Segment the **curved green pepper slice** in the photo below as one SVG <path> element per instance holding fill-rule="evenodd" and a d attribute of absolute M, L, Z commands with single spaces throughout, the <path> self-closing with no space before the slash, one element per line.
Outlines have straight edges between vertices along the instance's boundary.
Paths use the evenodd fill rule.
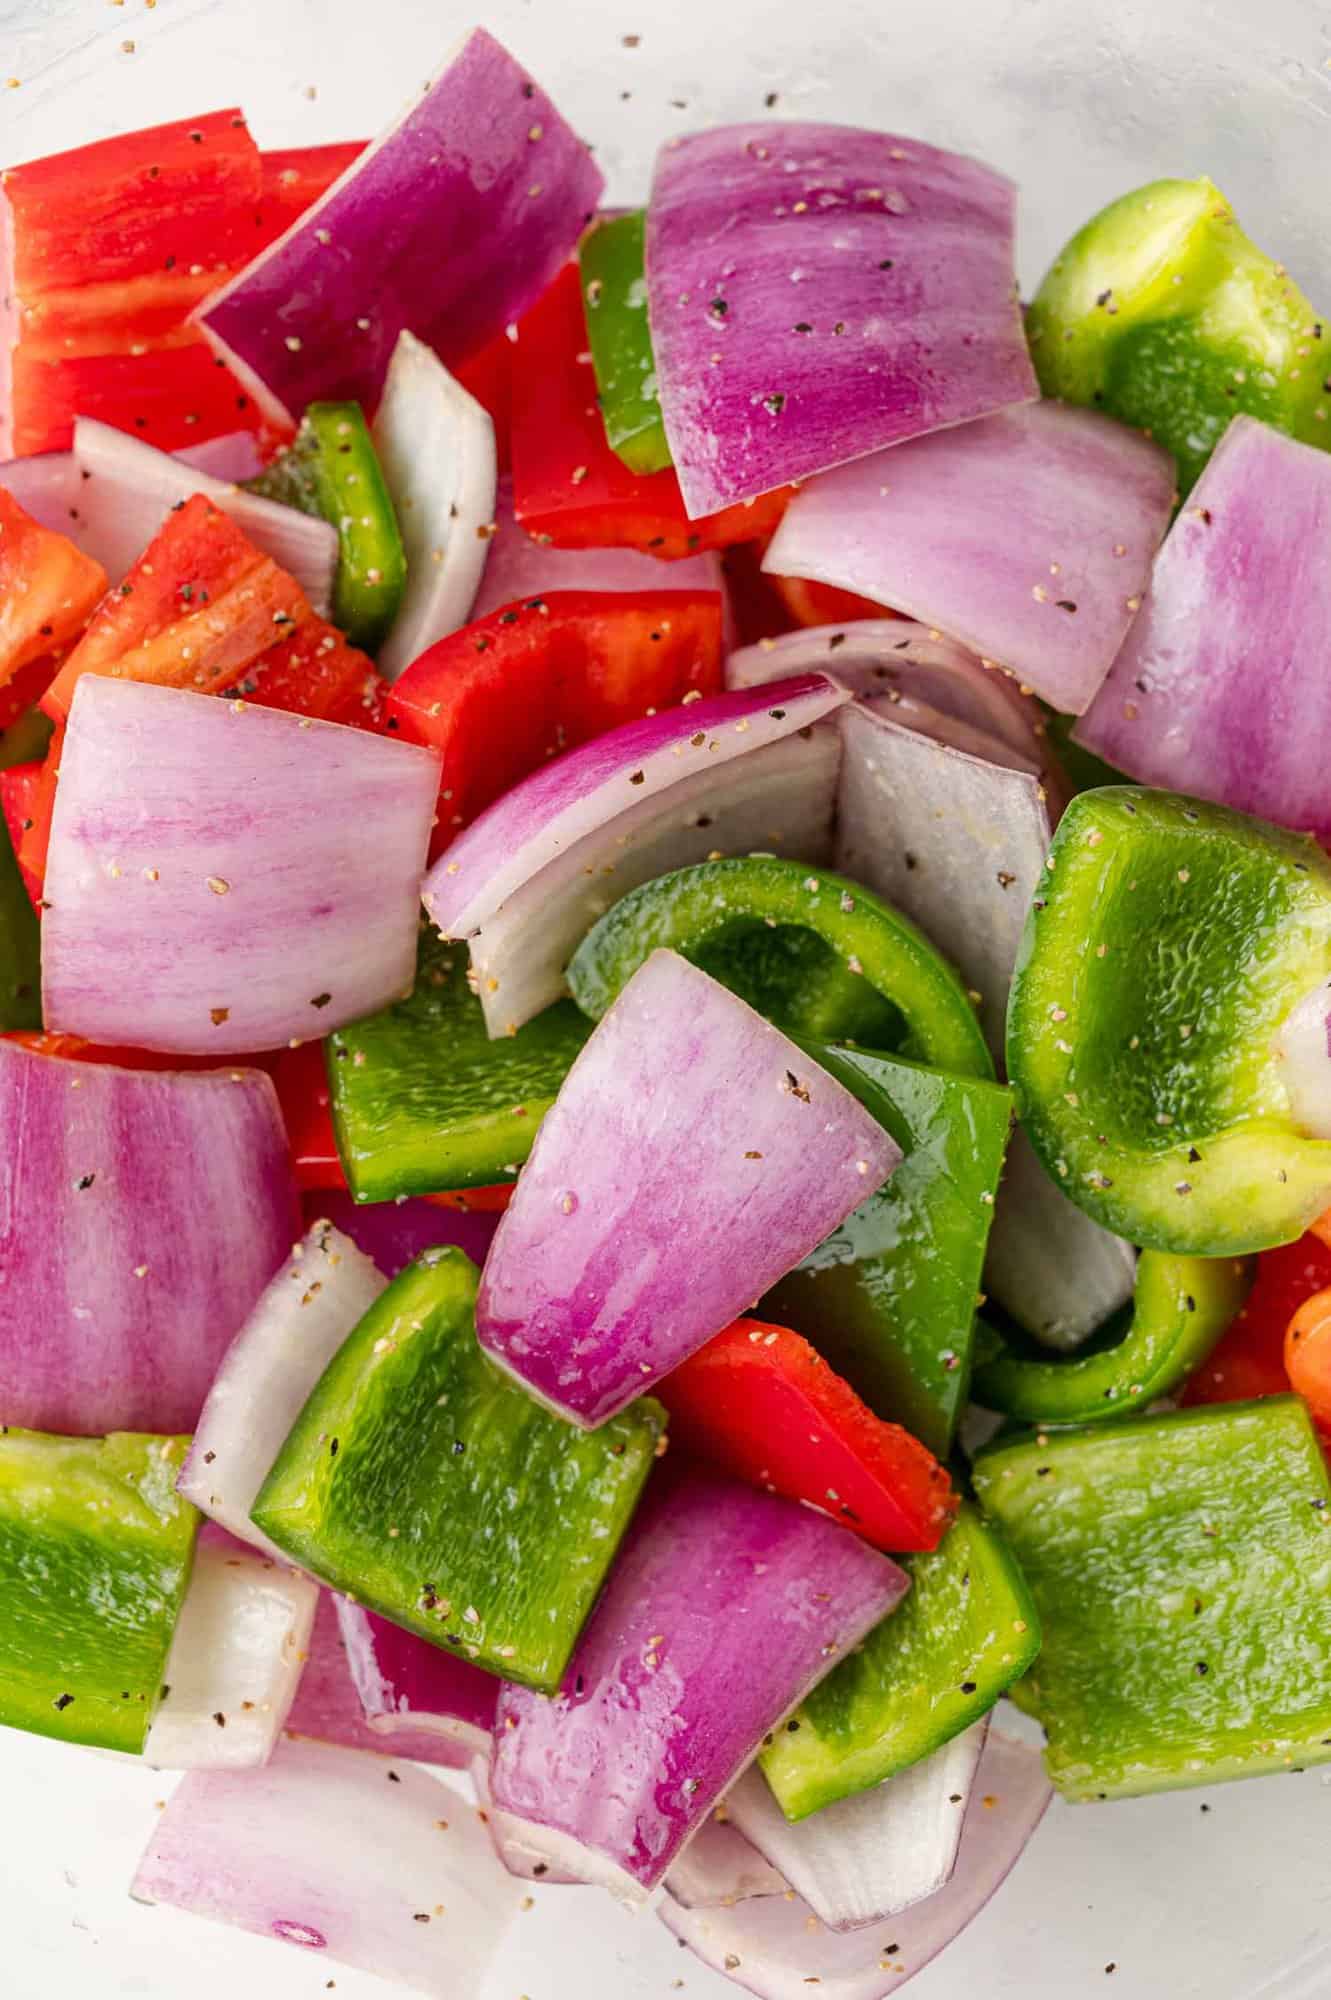
<path fill-rule="evenodd" d="M 569 966 L 571 993 L 585 1013 L 598 1020 L 651 951 L 666 946 L 710 971 L 708 953 L 739 945 L 763 928 L 791 926 L 812 933 L 834 953 L 844 968 L 898 1010 L 907 1031 L 900 1053 L 954 1074 L 993 1078 L 992 1062 L 973 1007 L 958 977 L 912 923 L 859 885 L 834 873 L 766 855 L 701 863 L 642 885 L 617 902 L 586 936 Z M 829 1040 L 842 1031 L 828 1024 L 823 1031 Z"/>
<path fill-rule="evenodd" d="M 338 533 L 339 559 L 331 609 L 333 620 L 353 645 L 371 653 L 382 643 L 400 607 L 406 579 L 406 559 L 394 508 L 360 404 L 353 402 L 316 402 L 308 406 L 294 441 L 266 470 L 249 483 L 250 490 L 329 522 Z"/>
<path fill-rule="evenodd" d="M 174 1489 L 189 1439 L 124 1433 L 98 1438 L 66 1438 L 8 1427 L 0 1435 L 0 1723 L 65 1740 L 133 1753 L 141 1751 L 161 1692 L 162 1674 L 189 1577 L 200 1516 Z"/>
<path fill-rule="evenodd" d="M 578 253 L 589 344 L 607 441 L 618 457 L 635 472 L 649 475 L 673 464 L 657 390 L 655 358 L 649 321 L 644 252 L 645 211 L 639 210 L 598 222 L 583 238 Z"/>
<path fill-rule="evenodd" d="M 1188 1258 L 1146 1249 L 1138 1261 L 1132 1310 L 1127 1326 L 1113 1342 L 1060 1357 L 1026 1355 L 1008 1348 L 976 1368 L 972 1392 L 978 1403 L 1022 1422 L 1037 1425 L 1081 1424 L 1119 1417 L 1171 1393 L 1205 1358 L 1242 1305 L 1251 1282 L 1252 1268 L 1242 1260 Z"/>
<path fill-rule="evenodd" d="M 765 1777 L 788 1819 L 795 1820 L 881 1782 L 922 1759 L 983 1716 L 1030 1666 L 1040 1647 L 1040 1618 L 1024 1579 L 1001 1535 L 984 1521 L 970 1502 L 966 1503 L 936 1551 L 901 1559 L 911 1576 L 912 1587 L 897 1609 L 818 1685 L 759 1755 Z"/>
<path fill-rule="evenodd" d="M 1331 446 L 1327 384 L 1331 342 L 1324 342 L 1322 321 L 1285 271 L 1244 236 L 1226 200 L 1208 179 L 1155 181 L 1117 200 L 1083 226 L 1060 253 L 1029 308 L 1026 326 L 1033 357 L 1044 395 L 1100 408 L 1127 424 L 1145 429 L 1175 456 L 1182 493 L 1189 491 L 1233 416 L 1245 412 L 1314 445 Z"/>
<path fill-rule="evenodd" d="M 1203 1257 L 1231 1257 L 1292 1240 L 1331 1201 L 1331 1143 L 1304 1137 L 1294 1122 L 1272 1045 L 1277 1029 L 1299 999 L 1331 971 L 1331 862 L 1311 840 L 1211 804 L 1138 787 L 1083 792 L 1061 819 L 1028 920 L 1008 1006 L 1007 1061 L 1020 1116 L 1043 1163 L 1069 1196 L 1105 1227 L 1141 1246 Z"/>

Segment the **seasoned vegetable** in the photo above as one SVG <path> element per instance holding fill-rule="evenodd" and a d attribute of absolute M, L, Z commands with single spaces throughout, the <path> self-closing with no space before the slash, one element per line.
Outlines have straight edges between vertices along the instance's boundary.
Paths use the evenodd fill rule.
<path fill-rule="evenodd" d="M 1174 455 L 1186 495 L 1233 417 L 1244 412 L 1312 443 L 1326 445 L 1327 371 L 1310 343 L 1320 337 L 1319 317 L 1286 271 L 1245 237 L 1229 205 L 1214 184 L 1204 178 L 1155 181 L 1117 200 L 1091 219 L 1064 247 L 1040 287 L 1027 315 L 1027 333 L 1043 393 L 1074 403 L 1094 404 L 1122 422 L 1146 431 Z"/>
<path fill-rule="evenodd" d="M 1019 1111 L 1044 1164 L 1082 1209 L 1139 1245 L 1193 1255 L 1225 1257 L 1291 1240 L 1331 1198 L 1331 1145 L 1300 1135 L 1271 1044 L 1293 1003 L 1331 970 L 1331 863 L 1312 842 L 1214 806 L 1169 794 L 1123 787 L 1078 795 L 1062 818 L 1030 916 L 1010 1005 L 1007 1054 Z"/>
<path fill-rule="evenodd" d="M 489 1040 L 478 999 L 468 981 L 464 945 L 445 943 L 429 925 L 420 930 L 416 982 L 410 996 L 333 1034 L 326 1045 L 330 1101 L 347 1182 L 358 1201 L 377 1202 L 444 1189 L 482 1187 L 513 1179 L 531 1149 L 540 1122 L 590 1031 L 584 1017 L 566 1000 L 531 1019 L 511 1037 Z"/>
<path fill-rule="evenodd" d="M 770 923 L 811 931 L 843 959 L 848 970 L 894 1004 L 904 1018 L 908 1035 L 901 1051 L 941 1069 L 981 1077 L 992 1077 L 992 1066 L 974 1012 L 957 977 L 910 922 L 852 881 L 769 855 L 702 863 L 649 882 L 621 899 L 583 941 L 569 968 L 569 986 L 582 1009 L 598 1019 L 649 953 L 664 947 L 701 961 L 711 948 L 757 933 Z"/>
<path fill-rule="evenodd" d="M 1243 1260 L 1190 1258 L 1148 1250 L 1139 1259 L 1131 1320 L 1116 1338 L 1056 1359 L 1006 1348 L 977 1368 L 973 1389 L 976 1401 L 1022 1422 L 1034 1424 L 1082 1424 L 1121 1416 L 1172 1393 L 1190 1372 L 1201 1365 L 1242 1304 L 1253 1274 Z"/>
<path fill-rule="evenodd" d="M 187 1439 L 126 1433 L 73 1440 L 10 1427 L 0 1430 L 0 1581 L 5 1609 L 0 1625 L 0 1722 L 37 1733 L 129 1752 L 141 1751 L 159 1698 L 167 1654 L 188 1580 L 199 1516 L 173 1489 Z"/>
<path fill-rule="evenodd" d="M 1021 1573 L 1000 1536 L 967 1504 L 937 1550 L 905 1560 L 912 1587 L 900 1608 L 807 1697 L 803 1705 L 760 1755 L 763 1772 L 788 1818 L 800 1819 L 835 1801 L 866 1790 L 923 1759 L 979 1720 L 1030 1665 L 1040 1648 L 1040 1620 Z"/>
<path fill-rule="evenodd" d="M 643 1401 L 591 1436 L 549 1414 L 495 1371 L 476 1346 L 473 1318 L 477 1273 L 460 1251 L 428 1252 L 396 1280 L 336 1353 L 289 1435 L 251 1510 L 256 1525 L 302 1566 L 371 1609 L 506 1678 L 550 1692 L 557 1687 L 647 1477 L 663 1427 L 659 1406 Z"/>
<path fill-rule="evenodd" d="M 766 1295 L 763 1311 L 804 1333 L 879 1416 L 902 1423 L 936 1453 L 946 1454 L 968 1397 L 974 1315 L 989 1228 L 1009 1130 L 1012 1100 L 1007 1090 L 981 1079 L 952 1076 L 895 1057 L 808 1042 L 809 1053 L 847 1087 L 903 1149 L 904 1157 L 886 1183 Z"/>
<path fill-rule="evenodd" d="M 1324 1762 L 1331 1753 L 1331 1693 L 1316 1666 L 1331 1648 L 1331 1609 L 1325 1588 L 1331 1483 L 1304 1405 L 1290 1396 L 1132 1419 L 1086 1431 L 1029 1435 L 989 1449 L 974 1466 L 977 1495 L 1006 1532 L 1029 1583 L 1044 1629 L 1043 1651 L 1026 1687 L 1028 1704 L 1048 1734 L 1047 1769 L 1060 1791 L 1070 1799 L 1119 1797 Z"/>
<path fill-rule="evenodd" d="M 651 474 L 672 464 L 656 386 L 655 363 L 649 320 L 644 259 L 645 213 L 640 210 L 600 220 L 582 239 L 579 256 L 587 330 L 601 414 L 608 444 L 634 473 Z"/>

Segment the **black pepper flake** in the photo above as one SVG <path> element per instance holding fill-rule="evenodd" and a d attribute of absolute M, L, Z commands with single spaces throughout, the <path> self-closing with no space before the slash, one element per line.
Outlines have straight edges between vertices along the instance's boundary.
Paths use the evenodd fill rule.
<path fill-rule="evenodd" d="M 387 1781 L 397 1783 L 401 1782 L 399 1774 L 395 1771 L 390 1769 L 386 1774 Z"/>
<path fill-rule="evenodd" d="M 914 872 L 918 865 L 917 857 L 910 851 L 908 850 L 903 853 L 903 862 L 908 872 Z"/>
<path fill-rule="evenodd" d="M 723 319 L 727 316 L 729 308 L 728 303 L 724 298 L 718 296 L 709 301 L 708 311 L 714 317 Z"/>
<path fill-rule="evenodd" d="M 787 399 L 784 393 L 774 392 L 762 398 L 764 408 L 773 415 L 779 415 L 783 411 Z"/>
<path fill-rule="evenodd" d="M 630 774 L 629 781 L 632 785 L 641 785 L 645 780 L 645 774 L 644 770 L 640 769 Z"/>
<path fill-rule="evenodd" d="M 878 268 L 881 272 L 892 269 L 895 261 L 891 258 L 887 258 L 879 261 Z"/>
<path fill-rule="evenodd" d="M 977 1688 L 977 1684 L 973 1681 L 964 1681 L 960 1686 L 960 1690 L 963 1694 L 968 1695 L 973 1694 Z"/>
<path fill-rule="evenodd" d="M 508 611 L 501 614 L 499 623 L 506 625 L 510 625 L 517 622 L 519 614 L 515 611 Z"/>
<path fill-rule="evenodd" d="M 802 321 L 796 323 L 793 327 L 793 332 L 797 334 L 807 334 L 813 331 L 812 323 Z"/>
<path fill-rule="evenodd" d="M 778 93 L 775 91 L 769 91 L 764 98 L 764 107 L 768 109 L 774 108 L 778 102 Z M 1320 336 L 1320 327 L 1317 332 Z"/>
<path fill-rule="evenodd" d="M 827 642 L 829 651 L 835 650 L 842 646 L 846 641 L 848 635 L 844 632 L 841 632 L 831 635 Z"/>
<path fill-rule="evenodd" d="M 210 1464 L 215 1461 L 216 1455 L 214 1451 L 208 1450 L 203 1456 L 203 1463 Z"/>
<path fill-rule="evenodd" d="M 1190 1146 L 1187 1157 L 1190 1163 L 1196 1163 L 1200 1162 L 1202 1156 L 1195 1146 Z"/>
<path fill-rule="evenodd" d="M 73 1703 L 74 1697 L 68 1693 L 63 1693 L 53 1701 L 53 1706 L 56 1710 L 61 1712 Z"/>
<path fill-rule="evenodd" d="M 1075 601 L 1069 600 L 1056 600 L 1057 607 L 1069 614 L 1075 614 L 1077 610 L 1077 605 Z"/>
<path fill-rule="evenodd" d="M 93 1186 L 96 1177 L 95 1172 L 90 1172 L 79 1177 L 75 1184 L 77 1191 L 85 1191 Z"/>
<path fill-rule="evenodd" d="M 799 1720 L 792 1718 L 786 1725 L 788 1733 L 797 1733 L 801 1726 Z"/>
<path fill-rule="evenodd" d="M 333 1437 L 330 1441 L 329 1446 L 329 1453 L 330 1457 L 336 1457 L 340 1448 L 340 1441 L 337 1437 Z"/>
<path fill-rule="evenodd" d="M 466 1442 L 460 1439 L 454 1439 L 452 1446 L 452 1452 L 454 1456 L 462 1456 L 466 1450 Z"/>
<path fill-rule="evenodd" d="M 310 1003 L 315 1009 L 322 1009 L 330 1003 L 332 995 L 328 992 L 324 992 L 313 997 Z"/>
<path fill-rule="evenodd" d="M 226 1717 L 223 1711 L 215 1711 L 212 1718 L 219 1728 L 225 1728 L 226 1724 Z"/>
<path fill-rule="evenodd" d="M 541 1862 L 536 1862 L 532 1869 L 533 1876 L 538 1878 L 545 1875 L 548 1871 L 548 1864 Z"/>
<path fill-rule="evenodd" d="M 1048 1465 L 1036 1468 L 1036 1477 L 1046 1477 L 1051 1473 L 1053 1468 Z"/>
<path fill-rule="evenodd" d="M 1194 1670 L 1198 1677 L 1205 1677 L 1209 1672 L 1209 1663 L 1200 1660 L 1195 1663 Z"/>
<path fill-rule="evenodd" d="M 430 1914 L 425 1912 L 417 1912 L 413 1914 L 413 1921 L 422 1924 L 427 1924 L 431 1921 Z"/>

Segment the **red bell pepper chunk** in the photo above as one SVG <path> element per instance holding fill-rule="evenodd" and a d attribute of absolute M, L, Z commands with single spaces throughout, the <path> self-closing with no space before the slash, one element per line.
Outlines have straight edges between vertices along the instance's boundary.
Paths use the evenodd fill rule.
<path fill-rule="evenodd" d="M 43 906 L 41 898 L 51 831 L 65 724 L 61 721 L 57 726 L 27 798 L 20 840 L 16 848 L 16 857 L 25 885 L 40 915 Z"/>
<path fill-rule="evenodd" d="M 44 658 L 79 634 L 108 586 L 103 566 L 77 548 L 67 537 L 34 521 L 6 489 L 0 486 L 0 685 Z"/>
<path fill-rule="evenodd" d="M 438 642 L 409 667 L 387 696 L 387 721 L 410 741 L 436 746 L 444 753 L 439 834 L 444 841 L 511 786 L 555 755 L 651 710 L 678 704 L 689 694 L 719 691 L 722 677 L 722 606 L 719 592 L 604 593 L 567 591 L 510 603 Z"/>
<path fill-rule="evenodd" d="M 55 358 L 20 346 L 12 356 L 12 440 L 7 455 L 22 456 L 70 448 L 75 415 L 92 417 L 139 436 L 163 450 L 172 451 L 238 430 L 264 431 L 266 420 L 251 395 L 199 336 L 177 334 L 146 352 L 122 351 L 113 346 L 97 353 Z"/>
<path fill-rule="evenodd" d="M 511 438 L 512 376 L 515 345 L 504 330 L 453 369 L 454 377 L 489 413 L 494 424 L 498 469 L 500 473 L 510 472 L 512 463 Z"/>
<path fill-rule="evenodd" d="M 724 1330 L 658 1385 L 655 1391 L 670 1412 L 672 1441 L 687 1452 L 766 1489 L 817 1507 L 855 1530 L 879 1548 L 896 1553 L 934 1549 L 959 1507 L 945 1469 L 911 1433 L 876 1416 L 798 1333 L 746 1317 Z"/>
<path fill-rule="evenodd" d="M 290 1143 L 295 1181 L 303 1192 L 345 1190 L 347 1184 L 338 1152 L 330 1108 L 323 1042 L 317 1040 L 277 1053 L 272 1072 Z M 511 1183 L 494 1187 L 442 1192 L 419 1197 L 443 1207 L 475 1212 L 495 1212 L 506 1207 L 513 1191 Z"/>
<path fill-rule="evenodd" d="M 809 580 L 772 574 L 769 579 L 791 620 L 797 627 L 813 627 L 895 616 L 888 607 L 850 591 Z"/>
<path fill-rule="evenodd" d="M 19 670 L 0 690 L 0 730 L 8 729 L 40 701 L 56 672 L 62 655 L 58 654 L 39 658 Z"/>
<path fill-rule="evenodd" d="M 365 654 L 350 644 L 339 630 L 315 615 L 303 622 L 292 636 L 269 648 L 251 665 L 244 678 L 226 692 L 260 705 L 376 731 L 382 729 L 382 707 L 389 688 Z"/>
<path fill-rule="evenodd" d="M 609 447 L 598 406 L 578 270 L 570 264 L 522 320 L 512 359 L 512 450 L 515 517 L 530 534 L 560 547 L 629 546 L 669 559 L 771 535 L 793 490 L 788 488 L 695 520 L 688 519 L 673 468 L 649 475 L 634 474 Z"/>
<path fill-rule="evenodd" d="M 91 672 L 207 692 L 232 686 L 270 646 L 288 637 L 313 614 L 298 584 L 203 495 L 196 495 L 168 515 L 162 527 L 124 579 L 109 592 L 43 698 L 41 706 L 56 721 L 66 716 L 78 677 Z"/>
<path fill-rule="evenodd" d="M 1331 1288 L 1324 1288 L 1305 1300 L 1291 1317 L 1286 1333 L 1284 1355 L 1290 1386 L 1307 1402 L 1315 1422 L 1325 1437 L 1331 1430 Z"/>
<path fill-rule="evenodd" d="M 40 916 L 42 883 L 40 876 L 32 874 L 23 864 L 22 850 L 25 837 L 33 823 L 33 817 L 42 783 L 43 766 L 40 761 L 10 767 L 0 773 L 0 803 L 11 844 L 29 900 Z"/>
<path fill-rule="evenodd" d="M 262 186 L 255 234 L 246 254 L 250 256 L 274 241 L 357 160 L 367 142 L 356 141 L 263 152 L 261 156 Z"/>
<path fill-rule="evenodd" d="M 1331 1250 L 1310 1231 L 1293 1243 L 1260 1254 L 1254 1284 L 1243 1307 L 1202 1366 L 1190 1377 L 1179 1398 L 1186 1405 L 1245 1400 L 1289 1392 L 1292 1385 L 1285 1364 L 1286 1331 L 1293 1315 L 1314 1294 L 1331 1285 Z"/>
<path fill-rule="evenodd" d="M 32 1031 L 6 1031 L 4 1038 L 15 1041 L 38 1053 L 56 1058 L 153 1071 L 234 1069 L 238 1067 L 269 1069 L 271 1058 L 263 1054 L 246 1054 L 243 1058 L 208 1056 L 139 1049 L 126 1045 L 103 1045 L 90 1042 L 76 1035 L 42 1030 Z"/>

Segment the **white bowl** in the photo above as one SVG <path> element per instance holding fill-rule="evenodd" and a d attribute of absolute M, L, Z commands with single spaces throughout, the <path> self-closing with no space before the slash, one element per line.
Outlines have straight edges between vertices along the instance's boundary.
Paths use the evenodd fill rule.
<path fill-rule="evenodd" d="M 1326 203 L 1331 142 L 1331 12 L 1312 0 L 886 0 L 668 0 L 493 0 L 484 14 L 455 0 L 0 0 L 0 159 L 6 163 L 142 124 L 240 102 L 262 144 L 289 145 L 371 134 L 423 82 L 457 34 L 481 17 L 535 71 L 597 150 L 615 200 L 641 197 L 657 143 L 691 126 L 762 116 L 774 91 L 779 113 L 887 127 L 981 155 L 1020 181 L 1022 279 L 1031 284 L 1069 231 L 1109 197 L 1155 175 L 1211 173 L 1262 245 L 1285 261 L 1312 298 L 1331 309 L 1331 231 Z M 911 1987 L 912 2000 L 1186 2000 L 1323 2000 L 1331 1991 L 1331 1871 L 1325 1861 L 1331 1775 L 1313 1772 L 1138 1801 L 1051 1810 L 1009 1883 L 971 1929 Z M 383 1982 L 266 1942 L 130 1903 L 125 1888 L 172 1778 L 8 1732 L 0 1740 L 0 1990 L 7 2000 L 316 2000 L 334 1980 L 337 2000 L 386 2000 Z M 682 1981 L 685 2000 L 718 2000 L 737 1991 L 678 1950 L 653 1918 L 628 1916 L 594 1891 L 542 1889 L 482 1995 L 449 1993 L 456 2000 L 662 2000 Z"/>

